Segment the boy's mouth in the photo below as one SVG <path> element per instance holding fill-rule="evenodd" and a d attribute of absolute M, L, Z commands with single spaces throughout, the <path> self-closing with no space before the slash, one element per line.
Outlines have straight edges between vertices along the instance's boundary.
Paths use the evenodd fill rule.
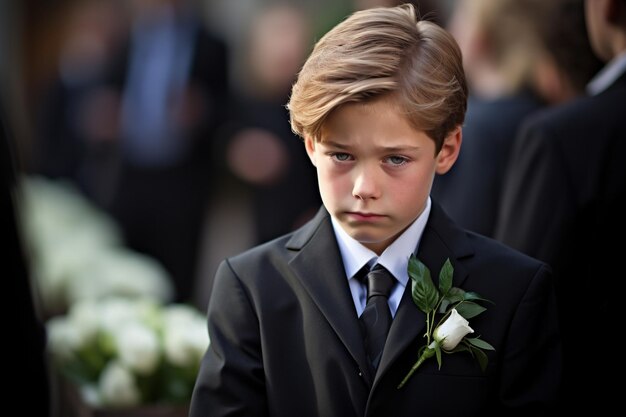
<path fill-rule="evenodd" d="M 380 214 L 363 212 L 347 212 L 347 215 L 352 218 L 356 220 L 366 221 L 370 221 L 380 219 L 381 219 L 386 216 L 384 216 Z"/>

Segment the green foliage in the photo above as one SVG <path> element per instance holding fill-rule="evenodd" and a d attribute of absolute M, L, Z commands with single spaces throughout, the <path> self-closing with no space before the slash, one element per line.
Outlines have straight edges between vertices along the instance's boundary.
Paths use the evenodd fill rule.
<path fill-rule="evenodd" d="M 416 306 L 426 314 L 426 345 L 421 348 L 417 360 L 409 372 L 398 386 L 398 389 L 405 385 L 408 380 L 423 362 L 434 355 L 440 369 L 442 365 L 442 352 L 449 354 L 466 351 L 475 357 L 482 371 L 485 372 L 489 359 L 483 350 L 496 350 L 487 342 L 478 338 L 469 338 L 462 336 L 473 330 L 467 326 L 467 320 L 476 317 L 487 310 L 477 302 L 492 302 L 477 293 L 473 292 L 467 292 L 457 287 L 453 287 L 454 268 L 448 257 L 439 273 L 438 288 L 434 285 L 429 268 L 413 255 L 410 256 L 408 266 L 408 273 L 412 283 L 411 292 L 412 298 Z M 442 340 L 434 340 L 435 330 L 445 323 L 447 328 L 451 326 L 446 322 L 454 309 L 458 314 L 453 314 L 452 328 L 459 322 L 464 322 L 456 326 L 467 330 L 460 330 L 456 338 L 457 339 L 437 336 Z M 435 317 L 439 315 L 439 320 L 435 327 Z M 444 327 L 438 334 L 445 333 Z"/>

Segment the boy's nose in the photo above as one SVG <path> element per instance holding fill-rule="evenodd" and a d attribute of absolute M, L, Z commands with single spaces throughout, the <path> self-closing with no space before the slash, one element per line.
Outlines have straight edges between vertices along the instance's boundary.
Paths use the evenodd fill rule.
<path fill-rule="evenodd" d="M 380 187 L 378 187 L 374 172 L 373 174 L 369 169 L 362 169 L 356 176 L 354 181 L 353 190 L 353 196 L 358 199 L 363 200 L 377 198 L 380 196 Z"/>

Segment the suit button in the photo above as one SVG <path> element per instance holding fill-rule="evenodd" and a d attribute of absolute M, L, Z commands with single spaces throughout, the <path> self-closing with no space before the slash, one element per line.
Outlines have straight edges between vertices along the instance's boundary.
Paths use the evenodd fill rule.
<path fill-rule="evenodd" d="M 360 370 L 358 373 L 359 378 L 360 377 L 362 377 L 362 373 Z"/>

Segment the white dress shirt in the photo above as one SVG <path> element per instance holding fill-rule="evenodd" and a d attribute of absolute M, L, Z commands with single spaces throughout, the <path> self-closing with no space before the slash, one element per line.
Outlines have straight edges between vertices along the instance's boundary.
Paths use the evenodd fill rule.
<path fill-rule="evenodd" d="M 588 84 L 586 90 L 589 95 L 597 95 L 609 88 L 620 76 L 626 72 L 626 51 L 624 51 L 615 57 L 604 67 L 600 70 Z"/>
<path fill-rule="evenodd" d="M 396 283 L 391 292 L 388 303 L 393 317 L 394 317 L 406 286 L 409 280 L 407 268 L 410 255 L 416 252 L 431 209 L 431 201 L 429 196 L 424 210 L 416 220 L 379 256 L 348 235 L 335 218 L 331 216 L 331 220 L 339 248 L 355 307 L 358 317 L 362 314 L 366 304 L 366 286 L 356 279 L 355 274 L 363 268 L 366 264 L 370 267 L 376 264 L 381 264 L 395 277 Z"/>

